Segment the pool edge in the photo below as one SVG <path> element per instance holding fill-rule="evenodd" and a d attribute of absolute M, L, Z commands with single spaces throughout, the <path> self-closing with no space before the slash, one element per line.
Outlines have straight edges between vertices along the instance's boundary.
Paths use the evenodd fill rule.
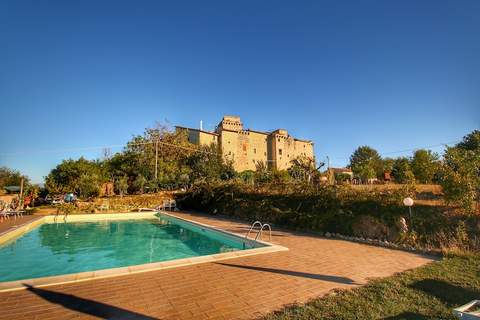
<path fill-rule="evenodd" d="M 174 268 L 219 261 L 261 254 L 288 251 L 287 247 L 282 246 L 260 240 L 254 240 L 266 246 L 256 248 L 195 257 L 176 259 L 167 261 L 121 267 L 61 275 L 19 280 L 0 282 L 0 292 L 7 292 L 27 289 L 29 286 L 38 287 L 42 287 L 80 282 L 135 274 Z M 34 228 L 46 223 L 53 221 L 54 216 L 45 216 L 22 225 L 15 229 L 0 235 L 0 245 L 16 237 L 20 236 Z M 85 221 L 102 220 L 114 218 L 117 219 L 122 215 L 120 219 L 143 218 L 156 214 L 158 212 L 141 212 L 141 214 L 137 213 L 116 214 L 82 215 L 71 215 L 68 222 L 72 222 L 70 218 L 75 217 L 74 221 Z M 242 237 L 242 235 L 217 228 L 213 226 L 176 216 L 176 215 L 162 211 L 161 213 L 172 217 L 184 221 L 236 237 Z"/>

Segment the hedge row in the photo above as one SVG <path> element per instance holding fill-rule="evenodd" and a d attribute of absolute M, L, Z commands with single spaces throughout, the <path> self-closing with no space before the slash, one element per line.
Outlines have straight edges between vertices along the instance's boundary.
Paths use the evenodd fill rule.
<path fill-rule="evenodd" d="M 241 184 L 224 184 L 218 185 L 205 184 L 196 186 L 186 193 L 176 196 L 180 208 L 234 217 L 251 222 L 256 220 L 295 230 L 337 233 L 345 235 L 362 236 L 398 242 L 409 241 L 418 246 L 438 247 L 456 245 L 471 247 L 478 246 L 478 238 L 480 227 L 480 218 L 473 216 L 452 215 L 448 213 L 448 208 L 437 206 L 415 205 L 412 210 L 412 221 L 410 221 L 407 208 L 402 205 L 402 199 L 408 195 L 415 195 L 407 188 L 392 191 L 376 192 L 357 191 L 348 187 L 328 186 L 317 188 L 298 186 L 286 192 L 278 192 L 278 186 L 273 186 L 269 189 L 264 186 L 260 190 Z M 399 221 L 402 216 L 407 220 L 411 232 L 401 235 Z"/>

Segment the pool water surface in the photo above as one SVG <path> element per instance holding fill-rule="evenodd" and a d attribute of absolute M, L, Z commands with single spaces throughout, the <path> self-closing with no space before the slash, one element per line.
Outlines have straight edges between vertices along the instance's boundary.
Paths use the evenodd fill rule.
<path fill-rule="evenodd" d="M 232 236 L 164 215 L 149 219 L 111 220 L 93 221 L 89 222 L 45 223 L 14 240 L 0 246 L 0 282 L 42 277 L 121 267 L 193 257 L 240 250 L 261 246 L 261 244 L 245 243 L 241 238 Z"/>

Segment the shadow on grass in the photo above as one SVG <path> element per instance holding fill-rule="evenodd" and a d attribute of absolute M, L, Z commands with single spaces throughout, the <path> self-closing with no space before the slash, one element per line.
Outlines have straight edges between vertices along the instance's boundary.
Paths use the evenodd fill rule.
<path fill-rule="evenodd" d="M 474 299 L 478 299 L 480 295 L 480 291 L 453 285 L 445 281 L 433 279 L 427 279 L 418 281 L 409 286 L 415 289 L 422 291 L 428 294 L 437 298 L 444 303 L 450 306 L 454 306 L 461 305 Z"/>
<path fill-rule="evenodd" d="M 431 318 L 417 313 L 411 312 L 404 312 L 402 313 L 394 316 L 382 318 L 382 320 L 414 320 L 431 319 Z"/>
<path fill-rule="evenodd" d="M 300 277 L 331 282 L 353 285 L 357 283 L 351 279 L 346 277 L 327 275 L 318 274 L 302 272 L 280 269 L 268 268 L 262 267 L 241 265 L 225 263 L 218 262 L 215 264 L 219 264 L 224 266 L 240 268 L 258 271 L 275 273 L 284 275 Z"/>
<path fill-rule="evenodd" d="M 60 305 L 71 310 L 94 316 L 105 319 L 133 319 L 152 320 L 157 318 L 148 316 L 121 308 L 95 301 L 78 297 L 74 295 L 60 293 L 39 288 L 24 284 L 28 291 L 29 291 L 49 302 Z"/>

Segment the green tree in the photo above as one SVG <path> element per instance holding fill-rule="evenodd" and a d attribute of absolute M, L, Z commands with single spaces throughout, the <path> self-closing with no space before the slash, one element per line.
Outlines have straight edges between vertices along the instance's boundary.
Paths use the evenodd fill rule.
<path fill-rule="evenodd" d="M 99 176 L 96 174 L 89 174 L 83 173 L 78 180 L 77 189 L 79 196 L 83 198 L 88 198 L 98 196 L 100 189 L 101 184 L 101 180 Z"/>
<path fill-rule="evenodd" d="M 393 169 L 393 166 L 395 159 L 386 157 L 382 160 L 383 164 L 383 169 L 385 172 L 389 172 L 391 173 Z"/>
<path fill-rule="evenodd" d="M 350 158 L 350 167 L 355 175 L 359 176 L 363 181 L 373 178 L 377 177 L 381 178 L 383 175 L 383 165 L 382 160 L 380 156 L 376 150 L 368 146 L 361 146 L 354 151 Z"/>
<path fill-rule="evenodd" d="M 143 176 L 144 175 L 138 174 L 134 182 L 133 183 L 135 190 L 141 194 L 145 193 L 144 192 L 144 189 L 147 183 L 147 179 Z"/>
<path fill-rule="evenodd" d="M 29 185 L 29 178 L 23 175 L 18 171 L 5 167 L 0 167 L 0 188 L 2 188 L 6 186 L 20 186 L 22 177 L 24 178 L 24 185 L 25 187 L 28 183 Z"/>
<path fill-rule="evenodd" d="M 118 177 L 115 181 L 115 187 L 120 196 L 123 197 L 123 195 L 124 195 L 128 193 L 128 178 L 125 174 L 124 176 Z"/>
<path fill-rule="evenodd" d="M 255 172 L 252 170 L 246 170 L 237 174 L 237 179 L 244 183 L 249 184 L 253 184 L 255 181 Z"/>
<path fill-rule="evenodd" d="M 50 193 L 75 192 L 81 194 L 80 187 L 85 187 L 84 183 L 89 183 L 94 180 L 99 184 L 107 180 L 108 178 L 104 167 L 100 161 L 89 161 L 82 157 L 77 160 L 65 160 L 54 168 L 45 179 L 45 186 Z"/>
<path fill-rule="evenodd" d="M 439 165 L 438 161 L 439 157 L 438 154 L 434 153 L 429 150 L 420 149 L 415 151 L 413 158 L 411 162 L 411 168 L 414 175 L 417 181 L 421 183 L 431 183 L 433 180 L 435 175 L 439 170 Z"/>
<path fill-rule="evenodd" d="M 461 142 L 455 146 L 464 150 L 479 151 L 480 149 L 480 130 L 474 130 L 469 134 L 465 136 Z"/>
<path fill-rule="evenodd" d="M 255 164 L 256 169 L 254 178 L 256 183 L 267 183 L 272 181 L 272 173 L 268 166 L 268 164 L 264 161 L 256 161 Z"/>
<path fill-rule="evenodd" d="M 350 181 L 351 177 L 349 174 L 341 173 L 334 173 L 335 181 L 338 183 L 344 183 Z"/>
<path fill-rule="evenodd" d="M 401 183 L 410 183 L 414 182 L 415 178 L 410 166 L 410 162 L 408 158 L 404 157 L 401 157 L 396 159 L 395 158 L 392 169 L 392 174 L 395 179 L 396 182 Z"/>
<path fill-rule="evenodd" d="M 123 174 L 127 174 L 132 182 L 140 174 L 148 180 L 154 180 L 163 185 L 176 184 L 178 180 L 178 176 L 186 172 L 185 163 L 190 156 L 195 153 L 196 146 L 188 142 L 188 137 L 186 133 L 182 131 L 172 131 L 168 126 L 157 123 L 154 128 L 146 128 L 143 135 L 134 136 L 127 144 L 124 153 L 129 155 L 129 163 L 127 168 L 128 172 L 123 171 Z M 155 168 L 157 168 L 157 177 L 155 177 Z"/>
<path fill-rule="evenodd" d="M 476 130 L 464 137 L 463 141 L 458 144 L 454 147 L 449 147 L 445 150 L 443 165 L 441 168 L 441 176 L 440 183 L 443 188 L 445 198 L 448 203 L 453 203 L 461 206 L 467 213 L 471 213 L 478 209 L 478 203 L 480 200 L 480 156 L 479 131 Z"/>
<path fill-rule="evenodd" d="M 188 167 L 190 172 L 190 177 L 194 183 L 209 181 L 227 180 L 232 179 L 235 175 L 235 171 L 232 163 L 225 160 L 219 152 L 216 144 L 212 144 L 209 146 L 198 146 L 198 151 L 191 154 L 186 161 Z"/>

